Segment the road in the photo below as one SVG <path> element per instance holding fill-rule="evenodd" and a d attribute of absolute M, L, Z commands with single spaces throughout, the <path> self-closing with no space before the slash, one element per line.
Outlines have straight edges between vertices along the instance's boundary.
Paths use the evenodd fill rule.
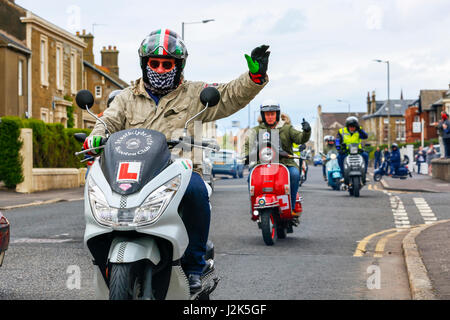
<path fill-rule="evenodd" d="M 256 223 L 250 220 L 246 177 L 242 179 L 219 179 L 211 200 L 213 207 L 210 236 L 215 245 L 217 271 L 222 279 L 212 299 L 294 300 L 311 299 L 410 299 L 409 287 L 400 244 L 403 237 L 410 228 L 425 222 L 450 218 L 443 196 L 438 194 L 404 193 L 389 193 L 372 184 L 362 190 L 360 198 L 351 198 L 345 191 L 337 192 L 327 187 L 322 179 L 320 167 L 311 167 L 308 180 L 301 189 L 304 200 L 301 224 L 294 232 L 271 247 L 265 245 Z M 4 264 L 0 269 L 0 299 L 95 299 L 92 266 L 87 250 L 83 245 L 84 221 L 81 201 L 72 201 L 12 210 L 5 212 L 11 224 L 11 243 Z M 80 289 L 71 287 L 70 277 L 78 271 L 81 277 Z M 424 203 L 428 205 L 431 210 L 424 210 Z"/>

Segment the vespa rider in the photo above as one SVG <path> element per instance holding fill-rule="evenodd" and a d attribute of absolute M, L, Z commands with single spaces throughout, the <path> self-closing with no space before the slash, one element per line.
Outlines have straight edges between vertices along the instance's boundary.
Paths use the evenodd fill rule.
<path fill-rule="evenodd" d="M 367 177 L 368 161 L 369 157 L 367 152 L 363 151 L 361 143 L 361 139 L 367 139 L 368 135 L 362 128 L 362 126 L 360 126 L 357 118 L 353 116 L 347 118 L 345 123 L 345 127 L 338 130 L 336 141 L 336 147 L 339 151 L 338 160 L 340 168 L 342 173 L 344 172 L 344 161 L 348 154 L 348 144 L 358 144 L 359 151 L 365 162 L 365 173 Z"/>
<path fill-rule="evenodd" d="M 391 176 L 396 174 L 399 167 L 400 167 L 401 163 L 401 156 L 400 152 L 396 143 L 393 143 L 391 146 L 391 151 L 389 160 L 390 164 L 390 170 L 389 175 Z"/>
<path fill-rule="evenodd" d="M 134 85 L 123 90 L 105 111 L 102 118 L 111 133 L 130 128 L 145 128 L 159 131 L 166 135 L 167 139 L 178 138 L 172 136 L 174 131 L 182 132 L 186 121 L 201 111 L 203 107 L 199 98 L 201 90 L 209 85 L 203 82 L 184 81 L 183 72 L 188 54 L 187 48 L 179 35 L 168 29 L 160 29 L 150 33 L 142 42 L 138 50 L 142 77 L 136 81 Z M 182 260 L 182 267 L 188 276 L 191 293 L 202 289 L 201 276 L 206 263 L 204 259 L 209 231 L 211 214 L 207 189 L 202 177 L 201 164 L 194 163 L 194 171 L 180 207 L 183 212 L 183 220 L 189 236 L 189 243 Z M 221 100 L 215 108 L 209 108 L 196 119 L 205 122 L 217 120 L 228 116 L 245 107 L 262 89 L 268 82 L 267 72 L 269 53 L 268 46 L 264 45 L 253 49 L 251 56 L 245 55 L 249 69 L 238 78 L 226 84 L 213 84 L 221 94 Z M 84 143 L 84 149 L 100 146 L 101 137 L 105 137 L 105 128 L 98 120 L 91 134 Z M 187 129 L 190 136 L 194 136 L 194 126 L 191 122 Z"/>
<path fill-rule="evenodd" d="M 280 118 L 281 111 L 279 103 L 271 99 L 263 102 L 260 108 L 262 123 L 252 129 L 247 137 L 244 148 L 246 163 L 249 163 L 249 156 L 252 151 L 251 148 L 253 148 L 257 145 L 256 141 L 260 130 L 278 130 L 278 132 L 281 144 L 281 148 L 290 155 L 293 155 L 293 143 L 300 145 L 306 143 L 309 139 L 311 135 L 311 127 L 309 123 L 305 121 L 302 122 L 302 128 L 303 132 L 297 130 L 290 124 L 288 124 Z M 296 196 L 298 191 L 300 179 L 300 172 L 297 163 L 293 160 L 295 159 L 280 157 L 280 163 L 284 164 L 289 169 L 290 179 L 291 201 L 293 211 L 292 215 L 299 218 L 299 213 L 295 211 Z"/>
<path fill-rule="evenodd" d="M 338 154 L 335 143 L 335 139 L 333 136 L 329 135 L 324 138 L 324 142 L 325 142 L 323 150 L 324 152 L 322 153 L 326 156 L 325 157 L 322 157 L 322 168 L 324 180 L 327 181 L 326 167 L 326 163 L 327 163 L 326 157 L 330 151 L 334 153 Z"/>

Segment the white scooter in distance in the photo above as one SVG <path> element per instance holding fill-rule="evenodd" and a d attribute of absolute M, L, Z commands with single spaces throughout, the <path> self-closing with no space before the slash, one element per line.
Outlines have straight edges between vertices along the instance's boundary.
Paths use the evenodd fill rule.
<path fill-rule="evenodd" d="M 84 206 L 86 225 L 84 241 L 93 258 L 97 299 L 124 300 L 136 299 L 159 300 L 171 299 L 182 300 L 208 300 L 219 280 L 214 267 L 214 248 L 209 240 L 205 257 L 207 263 L 203 273 L 201 290 L 191 294 L 188 280 L 181 266 L 181 259 L 188 245 L 189 238 L 178 209 L 190 180 L 193 166 L 190 159 L 171 159 L 169 148 L 183 146 L 206 148 L 211 147 L 205 143 L 196 143 L 184 137 L 183 142 L 171 140 L 167 141 L 165 136 L 157 131 L 145 129 L 131 129 L 113 133 L 102 140 L 103 151 L 92 166 L 86 181 Z M 201 92 L 200 99 L 205 107 L 197 116 L 210 107 L 214 107 L 220 101 L 220 93 L 213 87 L 207 87 Z M 89 110 L 95 102 L 90 91 L 82 90 L 77 94 L 76 101 L 81 108 L 86 110 L 106 127 L 106 124 Z M 87 135 L 78 133 L 76 139 L 83 142 Z M 185 125 L 185 135 L 188 123 L 196 117 L 192 117 Z M 75 154 L 87 153 L 89 149 Z"/>

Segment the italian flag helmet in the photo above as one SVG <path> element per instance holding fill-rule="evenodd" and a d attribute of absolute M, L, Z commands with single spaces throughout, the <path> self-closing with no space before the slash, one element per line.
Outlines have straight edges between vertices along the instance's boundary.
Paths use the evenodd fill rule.
<path fill-rule="evenodd" d="M 184 42 L 178 34 L 168 29 L 160 29 L 152 32 L 142 41 L 138 51 L 141 61 L 141 68 L 145 68 L 149 57 L 168 58 L 174 58 L 181 72 L 184 68 L 188 56 L 188 52 Z"/>

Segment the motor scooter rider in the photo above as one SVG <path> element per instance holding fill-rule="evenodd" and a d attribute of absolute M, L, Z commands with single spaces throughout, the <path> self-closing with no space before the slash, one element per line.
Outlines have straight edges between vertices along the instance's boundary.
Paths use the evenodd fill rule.
<path fill-rule="evenodd" d="M 367 177 L 367 173 L 369 156 L 367 152 L 363 151 L 361 143 L 361 139 L 367 139 L 368 135 L 362 128 L 362 126 L 360 126 L 357 118 L 353 116 L 347 118 L 345 123 L 345 127 L 339 129 L 336 139 L 336 147 L 338 151 L 339 149 L 338 161 L 342 174 L 344 171 L 344 161 L 348 154 L 348 144 L 358 144 L 361 156 L 362 156 L 365 162 L 365 172 Z"/>
<path fill-rule="evenodd" d="M 401 163 L 401 156 L 400 152 L 396 143 L 393 143 L 391 146 L 391 151 L 389 160 L 390 164 L 390 176 L 396 174 L 398 168 L 400 167 Z"/>
<path fill-rule="evenodd" d="M 338 154 L 335 143 L 335 139 L 333 136 L 329 135 L 324 138 L 324 142 L 325 142 L 323 150 L 324 155 L 326 155 L 331 151 L 337 154 Z M 327 162 L 326 157 L 322 157 L 322 168 L 324 180 L 327 181 L 326 164 Z"/>
<path fill-rule="evenodd" d="M 246 139 L 244 150 L 245 154 L 246 163 L 249 163 L 249 156 L 253 149 L 257 144 L 258 135 L 260 130 L 268 131 L 269 130 L 278 130 L 281 145 L 281 149 L 288 153 L 289 155 L 293 155 L 293 143 L 300 145 L 306 143 L 309 139 L 311 135 L 311 127 L 309 123 L 303 120 L 302 125 L 302 131 L 297 131 L 292 125 L 287 123 L 280 118 L 280 104 L 274 100 L 270 99 L 264 101 L 260 107 L 260 111 L 262 120 L 261 124 L 251 129 Z M 290 175 L 291 205 L 293 216 L 299 217 L 299 213 L 295 211 L 296 196 L 298 191 L 300 179 L 300 172 L 297 163 L 291 158 L 280 157 L 279 161 L 288 168 Z"/>
<path fill-rule="evenodd" d="M 249 69 L 238 78 L 225 84 L 210 84 L 184 80 L 183 72 L 188 54 L 184 41 L 174 32 L 168 29 L 160 29 L 150 33 L 142 42 L 138 50 L 142 75 L 132 86 L 125 89 L 116 97 L 102 117 L 111 133 L 126 129 L 141 128 L 156 130 L 165 134 L 167 139 L 178 139 L 182 134 L 186 121 L 196 115 L 204 108 L 199 99 L 200 93 L 205 87 L 215 86 L 221 94 L 221 99 L 216 107 L 208 109 L 194 120 L 208 122 L 226 117 L 245 107 L 262 89 L 268 82 L 267 72 L 269 53 L 268 46 L 264 45 L 256 48 L 251 52 L 251 56 L 245 55 Z M 193 172 L 185 194 L 180 204 L 183 220 L 189 236 L 189 243 L 181 262 L 184 270 L 188 276 L 191 292 L 201 290 L 201 276 L 206 263 L 204 258 L 209 231 L 211 214 L 207 189 L 202 177 L 201 163 L 194 162 Z M 98 120 L 92 132 L 85 142 L 85 149 L 99 146 L 101 138 L 105 136 L 105 129 Z M 194 122 L 188 125 L 188 135 L 194 137 Z"/>

